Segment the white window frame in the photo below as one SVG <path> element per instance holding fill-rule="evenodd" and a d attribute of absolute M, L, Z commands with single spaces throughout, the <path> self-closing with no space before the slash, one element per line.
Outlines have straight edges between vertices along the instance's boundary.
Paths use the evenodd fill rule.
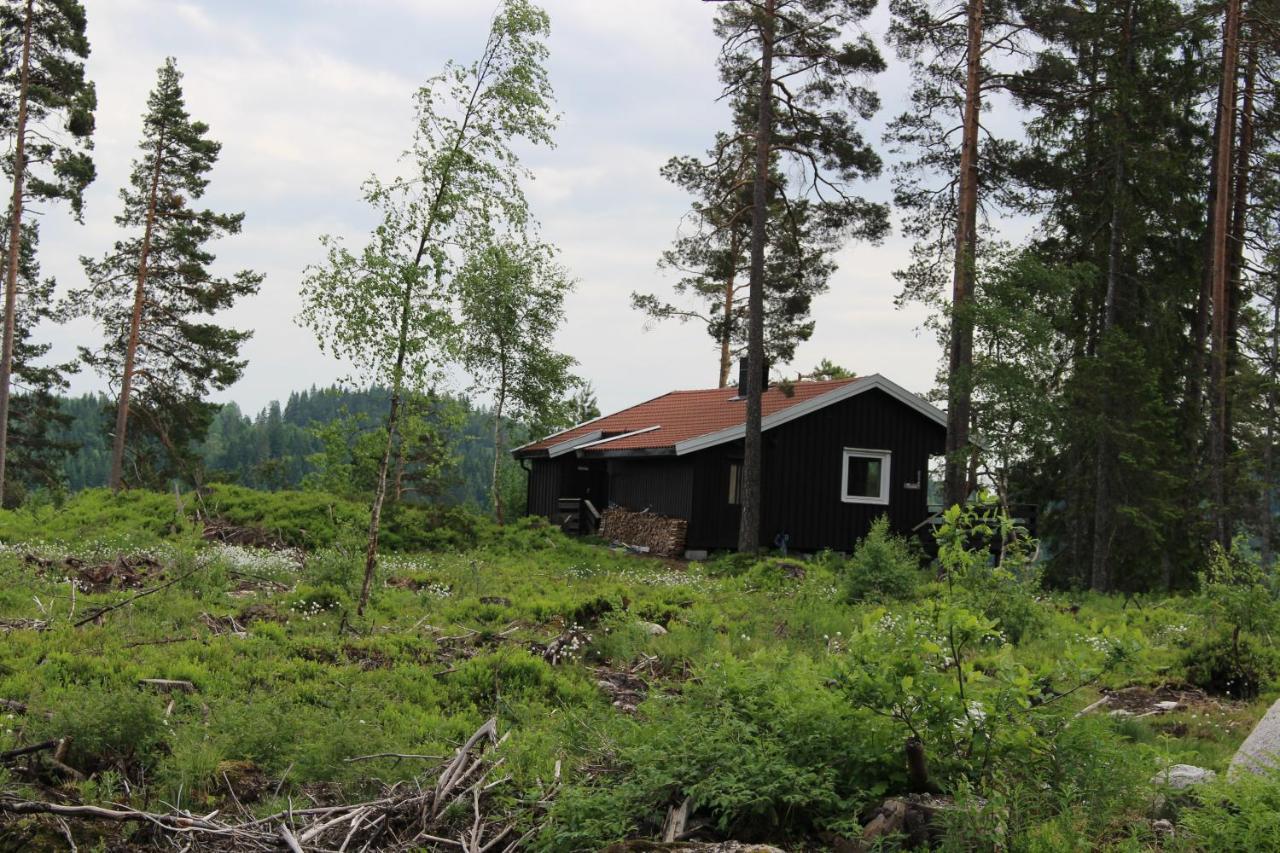
<path fill-rule="evenodd" d="M 892 451 L 884 450 L 847 447 L 843 449 L 841 461 L 841 500 L 845 503 L 879 505 L 889 505 Z M 862 458 L 879 460 L 881 464 L 880 479 L 880 492 L 878 496 L 852 496 L 848 494 L 848 463 L 851 458 Z"/>

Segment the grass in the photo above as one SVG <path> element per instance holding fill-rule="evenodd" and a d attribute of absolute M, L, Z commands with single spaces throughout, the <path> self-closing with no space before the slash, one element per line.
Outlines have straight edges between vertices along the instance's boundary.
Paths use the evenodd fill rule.
<path fill-rule="evenodd" d="M 202 543 L 183 525 L 112 523 L 104 544 L 33 535 L 34 518 L 0 519 L 0 619 L 43 621 L 46 630 L 14 627 L 0 635 L 0 697 L 28 706 L 2 720 L 0 751 L 52 738 L 72 737 L 65 761 L 88 779 L 57 782 L 57 796 L 77 801 L 210 811 L 229 807 L 233 789 L 256 814 L 309 798 L 355 800 L 430 771 L 431 759 L 361 758 L 382 752 L 446 757 L 490 716 L 497 717 L 515 810 L 562 766 L 566 783 L 547 814 L 525 816 L 539 850 L 583 850 L 659 832 L 668 808 L 688 798 L 708 835 L 819 847 L 858 833 L 870 807 L 908 788 L 902 744 L 914 730 L 926 740 L 936 784 L 968 803 L 941 843 L 960 849 L 1080 849 L 1155 849 L 1150 778 L 1163 763 L 1191 763 L 1220 771 L 1276 693 L 1274 684 L 1252 701 L 1213 700 L 1152 717 L 1074 714 L 1108 689 L 1180 682 L 1185 648 L 1207 628 L 1193 599 L 1147 597 L 1127 606 L 1107 597 L 1039 594 L 1020 610 L 1017 642 L 985 606 L 921 575 L 908 598 L 849 603 L 846 563 L 830 558 L 806 562 L 799 574 L 767 560 L 745 570 L 736 560 L 693 565 L 621 554 L 528 523 L 486 532 L 475 547 L 392 553 L 382 561 L 372 608 L 361 621 L 353 618 L 361 552 L 340 535 L 304 556 Z M 146 587 L 190 575 L 79 628 L 73 622 L 138 590 L 88 591 L 62 559 L 74 553 L 91 562 L 117 558 L 123 544 L 156 557 L 163 572 L 141 580 Z M 0 825 L 0 843 L 63 845 L 52 824 L 28 817 Z M 47 799 L 50 777 L 27 774 L 21 760 L 0 771 L 4 791 Z M 125 840 L 130 828 L 80 827 L 82 846 Z M 86 530 L 86 510 L 69 520 L 48 509 L 48 530 Z M 580 647 L 552 663 L 543 650 L 575 631 Z M 963 685 L 941 634 L 974 638 L 959 654 Z M 194 692 L 159 693 L 142 679 L 189 680 Z M 609 681 L 638 682 L 634 714 Z M 1209 849 L 1185 832 L 1179 849 Z M 145 511 L 173 514 L 172 496 Z M 1241 801 L 1269 803 L 1264 791 Z"/>

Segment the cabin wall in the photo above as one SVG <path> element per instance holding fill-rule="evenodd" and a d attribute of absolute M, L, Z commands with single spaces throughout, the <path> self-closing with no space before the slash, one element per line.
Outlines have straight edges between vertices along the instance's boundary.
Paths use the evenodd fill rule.
<path fill-rule="evenodd" d="M 555 517 L 557 501 L 560 496 L 562 480 L 562 467 L 559 460 L 536 458 L 528 461 L 529 469 L 527 514 L 551 519 Z"/>
<path fill-rule="evenodd" d="M 808 551 L 828 548 L 847 552 L 868 530 L 873 520 L 885 513 L 894 532 L 905 534 L 927 517 L 927 488 L 929 456 L 944 453 L 945 428 L 883 392 L 873 389 L 765 432 L 761 545 L 773 548 L 776 534 L 783 532 L 790 534 L 789 548 Z M 688 538 L 690 548 L 736 548 L 740 508 L 728 504 L 729 464 L 742 459 L 741 441 L 711 448 L 692 455 L 695 470 L 694 503 Z M 841 499 L 842 451 L 847 447 L 891 451 L 889 504 L 883 505 L 845 503 Z M 919 471 L 920 489 L 907 489 L 906 484 L 916 480 Z"/>
<path fill-rule="evenodd" d="M 691 461 L 683 458 L 646 457 L 633 459 L 609 459 L 609 502 L 634 511 L 648 510 L 659 515 L 688 519 L 692 510 L 693 498 L 694 468 Z"/>

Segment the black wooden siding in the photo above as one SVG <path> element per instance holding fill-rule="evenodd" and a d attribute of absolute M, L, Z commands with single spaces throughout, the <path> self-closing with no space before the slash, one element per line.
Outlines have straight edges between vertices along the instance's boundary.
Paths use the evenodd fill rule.
<path fill-rule="evenodd" d="M 528 461 L 530 471 L 528 485 L 528 501 L 527 514 L 552 519 L 556 510 L 556 503 L 561 494 L 561 465 L 559 459 L 532 459 Z"/>
<path fill-rule="evenodd" d="M 800 550 L 849 550 L 879 516 L 886 513 L 895 532 L 907 533 L 927 516 L 928 457 L 944 452 L 945 428 L 879 390 L 871 390 L 765 432 L 761 544 L 771 548 L 778 532 L 790 534 L 789 547 Z M 692 454 L 696 475 L 688 542 L 694 548 L 736 548 L 740 509 L 728 504 L 728 465 L 741 458 L 741 441 Z M 841 501 L 842 454 L 845 447 L 891 451 L 889 505 L 852 504 Z M 922 487 L 913 490 L 903 487 L 918 478 Z"/>
<path fill-rule="evenodd" d="M 611 503 L 636 511 L 648 509 L 654 513 L 671 517 L 690 518 L 693 502 L 694 469 L 690 459 L 681 457 L 652 457 L 636 459 L 614 459 L 609 461 L 609 498 Z"/>
<path fill-rule="evenodd" d="M 945 428 L 887 394 L 873 389 L 765 432 L 761 545 L 773 547 L 777 533 L 788 532 L 791 549 L 810 551 L 826 548 L 847 551 L 866 533 L 874 519 L 887 513 L 894 531 L 905 534 L 926 517 L 929 457 L 944 452 Z M 742 460 L 742 442 L 738 440 L 682 457 L 651 457 L 584 460 L 571 453 L 556 459 L 530 459 L 529 513 L 554 518 L 558 498 L 590 497 L 600 511 L 610 504 L 689 519 L 688 544 L 690 548 L 727 549 L 736 547 L 741 509 L 728 503 L 729 465 Z M 890 489 L 888 505 L 854 504 L 841 501 L 843 451 L 845 447 L 891 451 Z M 904 485 L 918 480 L 920 489 L 906 489 Z"/>

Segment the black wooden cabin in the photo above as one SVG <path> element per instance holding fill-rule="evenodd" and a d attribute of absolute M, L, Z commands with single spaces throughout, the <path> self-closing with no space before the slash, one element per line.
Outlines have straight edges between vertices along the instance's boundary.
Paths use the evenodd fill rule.
<path fill-rule="evenodd" d="M 850 550 L 878 516 L 887 515 L 893 531 L 907 535 L 928 516 L 928 478 L 930 457 L 944 453 L 945 415 L 932 405 L 879 375 L 767 388 L 763 398 L 762 545 L 773 548 L 784 534 L 789 548 L 802 551 Z M 528 511 L 577 530 L 591 530 L 601 511 L 614 505 L 688 520 L 687 548 L 698 551 L 736 548 L 740 513 L 739 495 L 746 401 L 736 388 L 673 392 L 513 450 L 528 472 Z"/>

